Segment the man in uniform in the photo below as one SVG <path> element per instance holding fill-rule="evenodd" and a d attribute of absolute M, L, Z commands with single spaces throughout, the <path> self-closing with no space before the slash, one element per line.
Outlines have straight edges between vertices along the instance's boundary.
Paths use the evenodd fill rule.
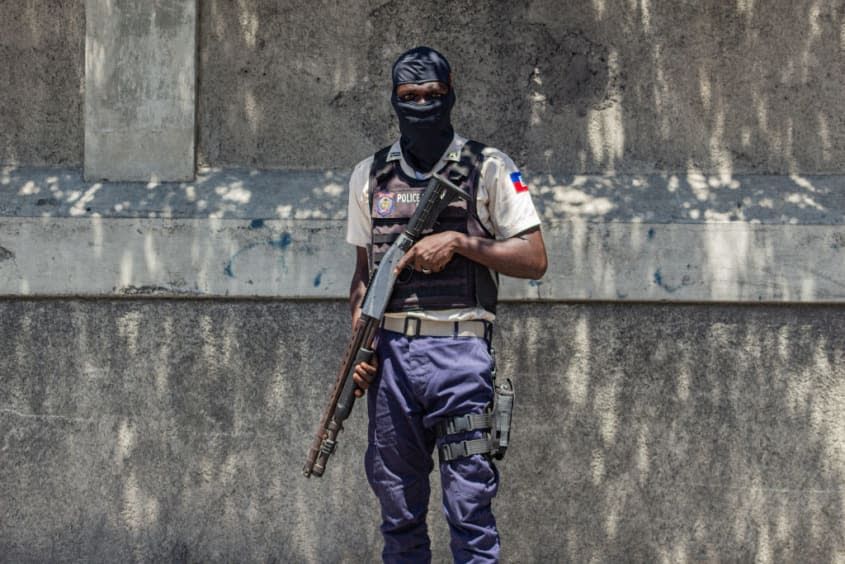
<path fill-rule="evenodd" d="M 399 278 L 381 328 L 374 361 L 358 365 L 354 380 L 368 394 L 369 444 L 365 459 L 367 478 L 381 504 L 384 562 L 430 562 L 431 556 L 426 522 L 434 448 L 438 449 L 444 511 L 450 528 L 452 553 L 456 562 L 498 562 L 499 540 L 491 505 L 499 481 L 486 437 L 491 423 L 483 418 L 494 397 L 494 361 L 490 344 L 496 304 L 497 274 L 536 279 L 545 274 L 547 260 L 538 217 L 525 184 L 512 160 L 506 154 L 455 134 L 449 117 L 456 98 L 449 64 L 443 55 L 428 47 L 417 47 L 401 55 L 393 65 L 391 101 L 399 121 L 401 136 L 399 140 L 356 165 L 350 180 L 347 241 L 356 247 L 356 266 L 350 290 L 353 324 L 357 321 L 370 274 L 409 219 L 433 171 L 448 176 L 471 196 L 469 202 L 452 203 L 442 214 L 434 232 L 420 239 L 398 265 Z"/>

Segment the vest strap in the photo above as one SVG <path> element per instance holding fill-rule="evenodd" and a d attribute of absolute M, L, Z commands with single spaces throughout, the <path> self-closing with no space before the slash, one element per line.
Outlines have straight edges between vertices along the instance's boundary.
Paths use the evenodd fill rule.
<path fill-rule="evenodd" d="M 375 244 L 391 244 L 398 238 L 399 234 L 397 233 L 388 233 L 386 234 L 376 234 L 372 235 L 372 242 Z"/>

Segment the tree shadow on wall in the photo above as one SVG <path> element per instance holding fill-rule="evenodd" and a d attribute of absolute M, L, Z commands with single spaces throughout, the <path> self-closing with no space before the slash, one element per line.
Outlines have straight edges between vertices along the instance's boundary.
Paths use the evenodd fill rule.
<path fill-rule="evenodd" d="M 839 36 L 843 15 L 835 2 L 794 2 L 772 11 L 750 2 L 690 4 L 674 9 L 650 7 L 645 1 L 610 10 L 604 2 L 495 4 L 478 5 L 471 2 L 439 2 L 410 6 L 395 1 L 386 3 L 369 13 L 372 33 L 366 52 L 366 74 L 388 87 L 390 64 L 403 47 L 426 43 L 446 52 L 456 71 L 458 102 L 455 112 L 459 130 L 504 149 L 533 172 L 594 174 L 655 172 L 719 174 L 774 173 L 780 174 L 837 172 L 843 156 L 841 109 L 842 75 L 832 71 L 843 66 Z M 360 117 L 375 125 L 392 121 L 386 97 L 368 95 L 371 84 L 350 87 L 350 96 L 367 107 Z M 382 125 L 376 143 L 384 143 L 395 131 Z M 419 26 L 433 14 L 443 14 L 433 26 Z"/>
<path fill-rule="evenodd" d="M 0 164 L 13 164 L 78 166 L 82 163 L 83 140 L 83 103 L 85 22 L 83 0 L 68 0 L 60 2 L 6 2 L 3 6 L 3 17 L 0 23 L 0 89 L 2 101 L 0 105 Z"/>
<path fill-rule="evenodd" d="M 156 561 L 369 562 L 379 559 L 378 510 L 366 487 L 362 466 L 367 424 L 362 405 L 357 406 L 324 479 L 303 479 L 301 467 L 347 337 L 348 317 L 345 305 L 337 302 L 216 301 L 212 303 L 161 300 L 61 301 L 6 301 L 0 305 L 0 374 L 0 429 L 4 456 L 16 462 L 0 468 L 2 481 L 14 489 L 1 491 L 5 524 L 0 535 L 0 561 Z M 38 354 L 32 354 L 33 341 L 41 344 Z M 363 515 L 367 526 L 354 525 Z"/>
<path fill-rule="evenodd" d="M 516 377 L 519 402 L 513 449 L 519 455 L 503 463 L 510 488 L 503 488 L 498 505 L 502 530 L 520 531 L 508 539 L 515 553 L 531 555 L 529 561 L 618 562 L 833 562 L 845 549 L 843 523 L 842 374 L 841 366 L 845 351 L 838 308 L 665 305 L 606 305 L 507 306 L 499 332 L 503 343 L 502 372 Z M 536 528 L 526 529 L 519 524 L 535 521 L 537 515 L 545 515 Z"/>
<path fill-rule="evenodd" d="M 200 149 L 208 165 L 349 167 L 353 154 L 365 155 L 396 136 L 387 96 L 389 65 L 403 48 L 425 42 L 446 52 L 458 72 L 459 103 L 455 117 L 461 131 L 508 151 L 536 175 L 593 174 L 608 176 L 665 170 L 658 185 L 669 192 L 673 172 L 681 173 L 676 220 L 735 212 L 731 197 L 709 185 L 712 175 L 727 189 L 737 173 L 825 173 L 842 161 L 840 86 L 817 61 L 841 61 L 836 34 L 843 22 L 831 3 L 793 3 L 779 12 L 743 2 L 702 7 L 688 4 L 674 14 L 648 13 L 644 1 L 613 12 L 602 2 L 515 6 L 440 1 L 417 7 L 385 2 L 368 13 L 356 9 L 208 0 L 200 8 Z M 503 312 L 502 365 L 519 376 L 520 403 L 514 448 L 503 469 L 507 481 L 498 505 L 502 522 L 515 551 L 541 561 L 832 560 L 842 553 L 842 456 L 838 442 L 843 347 L 838 309 L 656 306 L 544 305 Z M 156 559 L 232 559 L 270 554 L 282 560 L 322 561 L 311 540 L 333 526 L 347 536 L 330 547 L 340 559 L 353 552 L 370 561 L 379 542 L 372 527 L 361 537 L 352 517 L 372 518 L 378 511 L 365 491 L 358 458 L 338 463 L 323 483 L 299 485 L 300 437 L 309 436 L 325 391 L 303 376 L 304 349 L 325 354 L 316 370 L 333 374 L 346 336 L 344 307 L 337 303 L 305 304 L 306 315 L 321 330 L 303 331 L 284 304 L 251 302 L 202 304 L 198 319 L 190 302 L 115 302 L 99 313 L 91 303 L 9 302 L 3 322 L 3 433 L 5 449 L 19 454 L 26 472 L 7 465 L 2 483 L 16 483 L 37 496 L 7 495 L 6 515 L 43 528 L 31 515 L 52 515 L 51 543 L 108 560 L 126 560 L 158 545 Z M 595 218 L 655 219 L 641 202 L 661 200 L 646 188 L 611 180 L 582 188 L 587 197 L 609 199 L 614 207 Z M 744 220 L 802 219 L 801 199 L 813 192 L 798 179 L 776 194 L 788 202 L 781 215 L 765 216 L 771 189 L 762 187 Z M 102 194 L 88 185 L 70 202 L 50 194 L 61 178 L 33 197 L 35 207 L 90 218 Z M 224 217 L 245 217 L 241 177 L 224 173 L 208 194 Z M 838 213 L 834 187 L 822 183 L 816 217 Z M 316 33 L 306 21 L 317 17 L 363 24 Z M 172 197 L 158 184 L 144 204 L 166 210 Z M 27 350 L 43 326 L 54 326 L 37 354 Z M 349 453 L 363 448 L 360 419 L 356 437 L 346 436 Z M 801 42 L 779 40 L 786 20 Z M 445 12 L 434 32 L 417 24 Z M 324 53 L 328 37 L 351 48 Z M 7 554 L 22 547 L 11 535 L 2 539 Z M 554 208 L 551 220 L 570 217 L 572 208 Z M 188 205 L 184 218 L 208 213 Z M 698 175 L 710 189 L 701 199 Z M 118 476 L 102 485 L 94 476 Z M 308 188 L 325 189 L 333 178 Z M 544 525 L 526 530 L 541 515 Z"/>
<path fill-rule="evenodd" d="M 13 489 L 0 492 L 7 521 L 0 542 L 9 561 L 45 560 L 48 553 L 70 559 L 108 561 L 159 559 L 180 562 L 226 560 L 321 562 L 378 560 L 378 511 L 362 473 L 366 418 L 359 404 L 323 479 L 304 480 L 300 473 L 306 448 L 345 343 L 347 314 L 343 303 L 167 300 L 65 301 L 10 301 L 0 304 L 1 425 L 4 454 L 15 464 L 3 465 L 0 475 Z M 845 345 L 840 308 L 712 305 L 503 305 L 497 335 L 500 375 L 514 378 L 518 396 L 512 447 L 500 467 L 504 483 L 495 504 L 506 553 L 533 562 L 676 562 L 691 561 L 832 562 L 844 551 L 843 512 L 842 388 Z M 431 515 L 437 556 L 448 559 L 441 516 Z"/>

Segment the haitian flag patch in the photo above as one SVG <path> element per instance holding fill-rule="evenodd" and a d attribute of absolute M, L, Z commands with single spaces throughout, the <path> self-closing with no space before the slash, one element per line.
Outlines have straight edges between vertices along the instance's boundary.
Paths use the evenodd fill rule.
<path fill-rule="evenodd" d="M 521 177 L 521 173 L 517 171 L 510 174 L 510 178 L 517 193 L 525 192 L 529 190 L 529 186 L 523 183 Z"/>

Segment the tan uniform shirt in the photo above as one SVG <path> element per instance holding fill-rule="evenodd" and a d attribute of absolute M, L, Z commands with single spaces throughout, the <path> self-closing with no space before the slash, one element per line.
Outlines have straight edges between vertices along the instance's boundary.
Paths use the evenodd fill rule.
<path fill-rule="evenodd" d="M 507 239 L 539 225 L 540 220 L 527 189 L 512 177 L 520 171 L 505 153 L 489 147 L 484 150 L 476 199 L 476 206 L 480 222 L 497 239 Z M 357 164 L 353 170 L 349 183 L 348 220 L 346 240 L 353 245 L 366 248 L 370 244 L 371 230 L 371 218 L 369 206 L 369 176 L 374 157 L 370 156 Z M 392 317 L 409 316 L 435 320 L 460 321 L 479 319 L 494 320 L 494 314 L 481 308 L 430 310 L 385 314 Z M 451 161 L 457 161 L 466 139 L 456 134 L 451 144 L 433 170 L 438 171 Z M 388 160 L 398 159 L 403 171 L 412 178 L 427 179 L 431 173 L 421 173 L 413 169 L 402 156 L 399 140 L 391 147 Z"/>

